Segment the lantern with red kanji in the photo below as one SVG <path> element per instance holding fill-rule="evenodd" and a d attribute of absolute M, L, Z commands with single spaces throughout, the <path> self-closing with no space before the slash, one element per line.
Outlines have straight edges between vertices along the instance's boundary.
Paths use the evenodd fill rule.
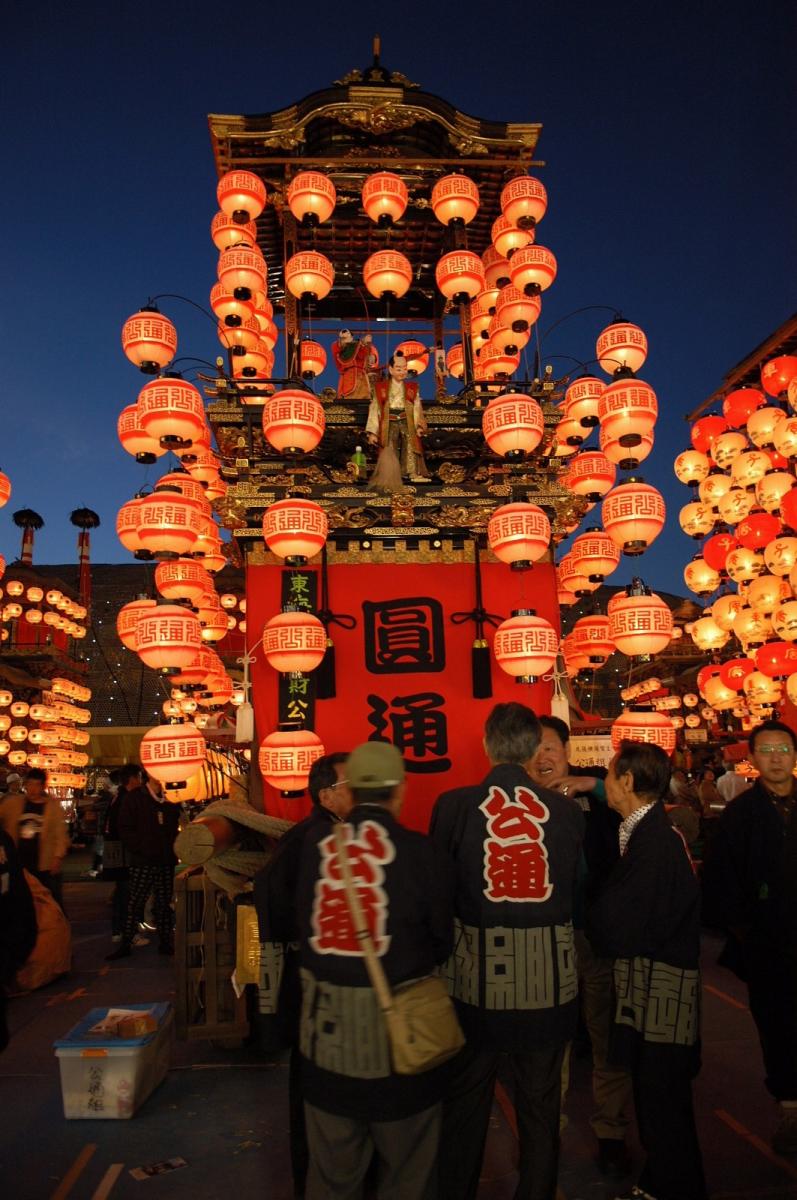
<path fill-rule="evenodd" d="M 602 369 L 609 375 L 636 373 L 641 369 L 647 357 L 648 345 L 646 336 L 641 328 L 629 322 L 618 320 L 606 327 L 598 337 L 596 344 L 596 357 Z"/>
<path fill-rule="evenodd" d="M 250 300 L 237 299 L 222 284 L 217 282 L 212 288 L 210 294 L 210 305 L 216 317 L 226 325 L 232 328 L 240 325 L 243 321 L 251 318 L 255 314 L 254 303 Z"/>
<path fill-rule="evenodd" d="M 618 650 L 630 657 L 656 654 L 666 648 L 672 638 L 673 628 L 672 613 L 664 601 L 655 593 L 635 594 L 627 592 L 617 592 L 607 603 L 607 613 L 610 623 L 610 635 Z"/>
<path fill-rule="evenodd" d="M 9 500 L 11 493 L 11 483 L 7 475 L 0 470 L 0 507 L 3 507 Z"/>
<path fill-rule="evenodd" d="M 516 332 L 525 332 L 538 321 L 541 310 L 541 300 L 539 295 L 526 296 L 524 292 L 508 283 L 498 293 L 495 304 L 495 314 L 504 325 L 509 325 Z M 493 294 L 487 293 L 488 297 Z"/>
<path fill-rule="evenodd" d="M 658 746 L 668 754 L 672 754 L 676 744 L 676 730 L 670 718 L 663 713 L 646 709 L 636 710 L 632 708 L 627 710 L 613 722 L 611 733 L 611 742 L 614 750 L 618 751 L 623 741 L 650 743 Z"/>
<path fill-rule="evenodd" d="M 137 497 L 125 503 L 119 511 L 116 521 L 116 533 L 124 548 L 132 552 L 145 549 L 139 537 L 140 505 L 143 497 Z"/>
<path fill-rule="evenodd" d="M 406 360 L 408 373 L 411 377 L 415 377 L 423 372 L 428 365 L 429 357 L 429 352 L 424 343 L 415 340 L 403 341 L 396 347 L 395 354 L 403 356 Z"/>
<path fill-rule="evenodd" d="M 679 481 L 687 485 L 692 485 L 700 483 L 708 476 L 711 466 L 711 462 L 708 456 L 700 451 L 692 449 L 683 452 L 677 456 L 674 462 L 674 472 Z"/>
<path fill-rule="evenodd" d="M 509 393 L 491 399 L 484 413 L 482 431 L 491 450 L 498 455 L 510 459 L 521 459 L 535 450 L 541 441 L 544 429 L 544 418 L 539 403 L 531 397 L 518 393 Z"/>
<path fill-rule="evenodd" d="M 513 570 L 524 570 L 543 556 L 550 545 L 551 529 L 549 520 L 540 507 L 530 503 L 518 502 L 501 506 L 494 511 L 488 523 L 487 534 L 489 547 L 500 561 L 510 564 Z"/>
<path fill-rule="evenodd" d="M 774 470 L 767 473 L 755 483 L 755 492 L 756 500 L 766 512 L 777 513 L 780 509 L 783 498 L 795 486 L 795 476 L 786 470 Z"/>
<path fill-rule="evenodd" d="M 125 407 L 120 414 L 117 423 L 117 431 L 120 442 L 127 453 L 131 454 L 139 463 L 152 463 L 167 452 L 167 447 L 161 446 L 160 441 L 146 432 L 142 426 L 140 412 L 136 403 Z"/>
<path fill-rule="evenodd" d="M 495 659 L 504 671 L 515 678 L 517 682 L 533 683 L 554 666 L 558 649 L 558 637 L 550 623 L 536 615 L 533 610 L 520 609 L 513 612 L 511 617 L 500 624 L 496 630 L 494 642 Z"/>
<path fill-rule="evenodd" d="M 328 531 L 328 521 L 325 511 L 315 502 L 298 497 L 278 501 L 268 507 L 263 515 L 263 535 L 267 546 L 271 552 L 293 565 L 304 562 L 318 553 L 326 542 Z"/>
<path fill-rule="evenodd" d="M 502 189 L 500 200 L 502 213 L 509 221 L 524 229 L 532 228 L 543 219 L 547 210 L 547 193 L 543 184 L 535 178 L 522 174 L 510 180 Z"/>
<path fill-rule="evenodd" d="M 532 230 L 522 230 L 502 215 L 493 222 L 491 229 L 491 241 L 497 252 L 508 259 L 518 250 L 530 244 L 534 239 L 534 234 Z"/>
<path fill-rule="evenodd" d="M 313 731 L 305 729 L 279 730 L 266 736 L 261 743 L 258 752 L 258 763 L 262 776 L 267 783 L 285 793 L 291 794 L 303 791 L 307 784 L 310 770 L 314 762 L 324 754 L 323 744 Z"/>
<path fill-rule="evenodd" d="M 723 415 L 728 425 L 735 429 L 746 424 L 753 412 L 767 403 L 764 395 L 759 389 L 747 387 L 730 391 L 723 401 Z"/>
<path fill-rule="evenodd" d="M 582 496 L 593 503 L 602 499 L 614 485 L 616 478 L 616 468 L 601 451 L 582 451 L 570 460 L 564 481 L 564 486 L 575 494 Z"/>
<path fill-rule="evenodd" d="M 510 284 L 510 273 L 509 262 L 504 256 L 500 255 L 494 247 L 492 245 L 487 246 L 480 259 L 484 269 L 485 285 L 486 289 L 498 289 Z"/>
<path fill-rule="evenodd" d="M 755 504 L 754 494 L 743 487 L 737 487 L 729 486 L 721 488 L 716 501 L 716 509 L 721 520 L 730 525 L 737 525 L 749 515 Z M 706 483 L 713 479 L 721 480 L 728 484 L 727 477 L 720 475 L 710 476 Z"/>
<path fill-rule="evenodd" d="M 584 568 L 574 560 L 572 554 L 566 554 L 559 563 L 557 569 L 557 578 L 560 585 L 564 587 L 578 599 L 596 589 L 599 585 L 590 581 Z"/>
<path fill-rule="evenodd" d="M 412 267 L 406 256 L 395 250 L 381 250 L 370 255 L 363 265 L 363 279 L 367 289 L 377 299 L 399 298 L 405 295 L 412 282 Z"/>
<path fill-rule="evenodd" d="M 554 282 L 557 272 L 557 261 L 555 256 L 548 248 L 533 243 L 515 252 L 510 263 L 510 277 L 512 286 L 527 295 L 533 295 L 545 290 Z"/>
<path fill-rule="evenodd" d="M 300 366 L 300 372 L 303 379 L 312 379 L 322 373 L 326 366 L 327 360 L 327 355 L 323 346 L 317 342 L 310 339 L 303 339 L 299 344 Z"/>
<path fill-rule="evenodd" d="M 663 498 L 657 490 L 639 479 L 630 479 L 615 488 L 604 498 L 602 506 L 602 518 L 604 529 L 611 539 L 626 555 L 633 556 L 640 554 L 656 539 L 664 526 L 666 510 Z"/>
<path fill-rule="evenodd" d="M 777 704 L 781 698 L 782 692 L 782 684 L 778 681 L 756 669 L 744 679 L 743 689 L 750 705 L 758 705 L 767 706 Z"/>
<path fill-rule="evenodd" d="M 207 500 L 206 491 L 199 479 L 194 477 L 185 470 L 179 469 L 167 473 L 160 478 L 155 485 L 156 489 L 169 489 L 173 491 L 177 491 L 198 503 L 206 514 L 210 514 L 210 507 Z M 216 470 L 218 470 L 218 460 L 216 460 Z"/>
<path fill-rule="evenodd" d="M 141 501 L 138 532 L 143 548 L 151 553 L 167 553 L 181 555 L 189 553 L 195 548 L 204 514 L 202 507 L 197 501 L 170 489 L 155 491 Z"/>
<path fill-rule="evenodd" d="M 567 676 L 573 678 L 583 671 L 588 671 L 591 665 L 589 655 L 581 644 L 577 644 L 572 633 L 562 639 L 561 650 Z"/>
<path fill-rule="evenodd" d="M 691 631 L 691 636 L 694 643 L 701 651 L 710 652 L 722 649 L 729 639 L 729 633 L 721 628 L 713 618 L 710 609 L 705 609 L 702 617 L 693 623 Z"/>
<path fill-rule="evenodd" d="M 218 280 L 225 292 L 240 300 L 249 301 L 254 294 L 267 291 L 267 271 L 265 261 L 258 248 L 244 245 L 229 247 L 220 254 L 217 269 Z"/>
<path fill-rule="evenodd" d="M 797 379 L 797 356 L 791 355 L 781 355 L 767 361 L 761 368 L 761 384 L 769 396 L 777 397 L 786 393 L 792 380 Z"/>
<path fill-rule="evenodd" d="M 684 580 L 688 589 L 697 595 L 702 597 L 711 595 L 719 588 L 721 581 L 721 575 L 715 570 L 698 554 L 687 565 L 684 570 Z"/>
<path fill-rule="evenodd" d="M 265 625 L 263 633 L 263 646 L 265 658 L 274 669 L 282 673 L 306 673 L 315 669 L 324 657 L 327 641 L 326 631 L 322 622 L 314 615 L 304 612 L 281 612 L 270 619 Z"/>
<path fill-rule="evenodd" d="M 167 600 L 186 600 L 194 603 L 205 593 L 213 590 L 213 583 L 207 570 L 199 563 L 192 559 L 177 559 L 159 563 L 155 570 L 155 585 L 160 594 Z"/>
<path fill-rule="evenodd" d="M 438 288 L 446 297 L 457 302 L 464 302 L 478 295 L 486 286 L 485 272 L 483 264 L 479 256 L 469 250 L 458 250 L 445 253 L 436 264 L 435 275 Z"/>
<path fill-rule="evenodd" d="M 174 443 L 191 443 L 205 430 L 206 422 L 203 400 L 197 388 L 184 379 L 166 377 L 148 382 L 139 394 L 137 402 L 138 416 L 143 432 L 168 448 Z"/>
<path fill-rule="evenodd" d="M 573 626 L 572 634 L 577 652 L 587 655 L 590 666 L 602 666 L 615 650 L 615 645 L 611 635 L 609 616 L 596 614 L 580 618 Z"/>
<path fill-rule="evenodd" d="M 789 575 L 797 564 L 797 536 L 779 536 L 768 543 L 764 550 L 764 558 L 767 568 L 773 575 L 781 577 Z"/>
<path fill-rule="evenodd" d="M 215 246 L 220 251 L 238 244 L 255 245 L 257 240 L 257 228 L 254 220 L 242 224 L 234 221 L 232 217 L 223 211 L 219 211 L 214 216 L 211 223 L 211 236 Z"/>
<path fill-rule="evenodd" d="M 389 227 L 403 216 L 408 202 L 408 190 L 402 179 L 393 172 L 381 171 L 369 176 L 363 184 L 362 193 L 363 206 L 369 218 L 381 228 Z"/>
<path fill-rule="evenodd" d="M 199 771 L 206 760 L 207 748 L 204 737 L 192 723 L 158 726 L 146 731 L 140 743 L 140 762 L 149 774 L 168 786 L 189 779 Z"/>
<path fill-rule="evenodd" d="M 657 396 L 651 386 L 641 380 L 623 378 L 609 384 L 602 392 L 599 402 L 598 415 L 601 427 L 608 437 L 616 438 L 624 448 L 638 445 L 643 436 L 651 432 L 655 426 L 658 414 Z"/>
<path fill-rule="evenodd" d="M 306 227 L 313 228 L 329 219 L 334 210 L 337 197 L 335 186 L 330 178 L 319 171 L 300 171 L 289 183 L 286 193 L 287 202 L 293 216 Z"/>
<path fill-rule="evenodd" d="M 262 418 L 263 432 L 270 445 L 277 451 L 292 454 L 308 453 L 315 449 L 323 436 L 325 428 L 325 419 L 322 405 L 311 393 L 296 389 L 287 389 L 276 393 L 265 402 Z"/>
<path fill-rule="evenodd" d="M 217 199 L 221 210 L 239 224 L 255 221 L 264 209 L 267 197 L 265 185 L 259 177 L 248 171 L 232 170 L 221 176 L 217 186 Z"/>
<path fill-rule="evenodd" d="M 168 365 L 175 356 L 177 347 L 177 335 L 175 327 L 170 320 L 161 314 L 155 305 L 147 305 L 125 321 L 121 337 L 123 350 L 127 358 L 145 374 L 157 374 L 158 370 Z"/>
<path fill-rule="evenodd" d="M 570 553 L 573 560 L 582 572 L 586 574 L 590 582 L 601 583 L 619 566 L 621 556 L 620 551 L 604 531 L 599 527 L 591 527 L 574 540 Z"/>
<path fill-rule="evenodd" d="M 779 424 L 786 419 L 786 415 L 780 407 L 767 406 L 758 409 L 752 413 L 747 422 L 747 432 L 754 445 L 761 449 L 774 449 L 776 431 Z"/>
<path fill-rule="evenodd" d="M 489 329 L 495 313 L 495 306 L 492 291 L 482 291 L 472 301 L 470 316 L 471 316 L 470 325 L 471 335 L 474 340 L 474 348 L 478 348 L 482 341 L 487 341 L 489 334 Z"/>
<path fill-rule="evenodd" d="M 116 625 L 117 633 L 122 643 L 127 649 L 136 650 L 137 638 L 136 632 L 138 621 L 141 616 L 157 607 L 156 600 L 142 597 L 126 604 L 118 611 Z"/>
<path fill-rule="evenodd" d="M 605 389 L 605 385 L 598 379 L 590 376 L 583 376 L 571 383 L 566 390 L 564 398 L 564 407 L 568 418 L 578 421 L 585 429 L 590 429 L 599 423 L 599 405 L 601 396 Z"/>
<path fill-rule="evenodd" d="M 771 615 L 776 607 L 792 595 L 791 585 L 783 577 L 767 574 L 762 574 L 748 582 L 745 597 L 746 601 L 756 613 L 765 616 Z"/>
<path fill-rule="evenodd" d="M 693 501 L 683 506 L 679 514 L 679 523 L 684 533 L 695 539 L 701 539 L 714 527 L 715 519 L 712 508 L 708 505 L 698 501 Z"/>
<path fill-rule="evenodd" d="M 466 175 L 452 174 L 443 177 L 434 185 L 431 195 L 431 205 L 436 218 L 444 225 L 464 225 L 473 220 L 479 209 L 479 193 L 477 185 Z"/>
<path fill-rule="evenodd" d="M 745 488 L 752 488 L 771 468 L 771 462 L 767 453 L 759 449 L 751 449 L 738 454 L 734 459 L 730 469 L 730 476 L 733 484 Z"/>
<path fill-rule="evenodd" d="M 297 299 L 322 300 L 328 295 L 334 282 L 334 269 L 331 263 L 323 254 L 313 251 L 301 251 L 291 256 L 285 264 L 285 286 Z"/>
<path fill-rule="evenodd" d="M 711 415 L 700 418 L 693 426 L 691 432 L 691 439 L 693 447 L 700 452 L 710 455 L 714 440 L 727 430 L 727 423 L 723 417 L 715 415 Z"/>
<path fill-rule="evenodd" d="M 773 630 L 778 637 L 790 642 L 797 642 L 797 599 L 787 599 L 776 606 L 772 614 L 772 622 Z"/>
<path fill-rule="evenodd" d="M 145 665 L 157 669 L 176 668 L 189 665 L 202 643 L 200 623 L 196 615 L 189 610 L 176 605 L 157 605 L 142 612 L 136 623 L 136 651 Z"/>
<path fill-rule="evenodd" d="M 652 429 L 638 434 L 630 434 L 616 437 L 601 428 L 599 436 L 599 443 L 601 451 L 606 455 L 609 460 L 624 470 L 634 470 L 649 456 L 654 444 L 654 435 Z M 626 444 L 626 435 L 629 439 L 635 436 L 638 440 L 631 445 Z"/>
<path fill-rule="evenodd" d="M 453 378 L 460 379 L 464 378 L 464 353 L 462 343 L 457 343 L 449 349 L 446 355 L 446 370 Z"/>

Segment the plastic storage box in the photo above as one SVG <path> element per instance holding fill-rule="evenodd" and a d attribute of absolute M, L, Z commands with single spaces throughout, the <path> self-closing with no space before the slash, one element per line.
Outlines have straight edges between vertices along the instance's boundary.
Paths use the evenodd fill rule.
<path fill-rule="evenodd" d="M 157 1031 L 146 1036 L 132 1039 L 107 1038 L 88 1036 L 88 1030 L 106 1017 L 108 1008 L 94 1008 L 53 1047 L 59 1060 L 64 1116 L 68 1119 L 130 1119 L 168 1072 L 173 1031 L 173 1012 L 170 1002 L 161 1003 L 124 1005 L 129 1011 L 152 1012 L 158 1023 Z"/>

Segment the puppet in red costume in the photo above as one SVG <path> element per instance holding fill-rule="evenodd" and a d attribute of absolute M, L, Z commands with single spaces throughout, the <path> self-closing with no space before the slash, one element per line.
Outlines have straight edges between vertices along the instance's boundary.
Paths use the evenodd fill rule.
<path fill-rule="evenodd" d="M 371 485 L 384 492 L 399 492 L 404 490 L 402 479 L 407 478 L 413 482 L 424 482 L 430 478 L 425 462 L 420 438 L 428 431 L 419 395 L 417 382 L 407 380 L 407 361 L 402 355 L 394 354 L 388 362 L 388 379 L 377 381 L 366 424 L 366 435 L 370 443 L 381 447 L 375 470 L 370 481 Z"/>
<path fill-rule="evenodd" d="M 366 334 L 359 341 L 355 342 L 350 331 L 343 328 L 339 334 L 338 341 L 332 345 L 332 354 L 339 373 L 337 395 L 340 400 L 372 400 L 372 390 L 369 372 L 374 370 L 378 364 L 378 357 L 372 343 L 371 334 Z"/>

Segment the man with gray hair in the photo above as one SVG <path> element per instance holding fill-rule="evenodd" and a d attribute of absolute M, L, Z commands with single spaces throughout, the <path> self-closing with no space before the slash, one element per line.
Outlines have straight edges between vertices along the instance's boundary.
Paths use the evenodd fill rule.
<path fill-rule="evenodd" d="M 534 785 L 527 770 L 540 742 L 541 726 L 533 711 L 520 703 L 496 704 L 485 724 L 484 747 L 491 768 L 481 783 L 444 793 L 435 804 L 430 830 L 432 840 L 454 858 L 456 874 L 455 911 L 455 949 L 448 966 L 451 989 L 468 1043 L 459 1057 L 444 1108 L 440 1161 L 440 1196 L 447 1200 L 468 1200 L 476 1195 L 500 1056 L 505 1052 L 514 1070 L 520 1156 L 517 1195 L 525 1200 L 554 1200 L 557 1182 L 561 1072 L 564 1050 L 575 1029 L 578 991 L 572 919 L 574 888 L 584 825 L 583 813 L 567 797 Z"/>

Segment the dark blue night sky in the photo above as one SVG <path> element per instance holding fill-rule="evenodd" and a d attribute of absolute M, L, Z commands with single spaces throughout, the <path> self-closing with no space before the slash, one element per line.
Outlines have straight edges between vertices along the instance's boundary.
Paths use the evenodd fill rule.
<path fill-rule="evenodd" d="M 559 278 L 544 298 L 541 331 L 581 305 L 609 304 L 646 329 L 652 351 L 642 374 L 658 392 L 660 411 L 656 448 L 641 473 L 666 493 L 669 529 L 634 567 L 655 587 L 682 591 L 681 569 L 695 547 L 678 530 L 677 511 L 690 497 L 672 476 L 672 460 L 689 435 L 682 416 L 720 384 L 723 374 L 795 310 L 795 6 L 791 0 L 580 3 L 564 0 L 497 5 L 402 3 L 391 12 L 387 5 L 169 2 L 47 4 L 32 0 L 7 17 L 3 67 L 4 281 L 0 303 L 3 341 L 1 466 L 13 481 L 12 501 L 0 512 L 0 549 L 10 561 L 20 546 L 10 512 L 26 505 L 42 513 L 47 525 L 37 536 L 37 562 L 75 561 L 75 532 L 67 520 L 72 508 L 88 504 L 102 516 L 93 540 L 94 561 L 128 561 L 113 531 L 118 507 L 161 470 L 136 466 L 116 439 L 116 417 L 146 382 L 120 352 L 120 324 L 152 294 L 177 291 L 206 304 L 217 258 L 207 228 L 215 210 L 215 176 L 206 119 L 208 113 L 254 113 L 281 108 L 369 61 L 372 34 L 382 34 L 383 62 L 477 117 L 543 122 L 539 147 L 550 208 L 537 238 L 559 258 Z M 587 312 L 557 327 L 542 353 L 591 358 L 602 315 Z M 184 306 L 163 304 L 178 327 L 181 353 L 214 359 L 218 346 L 212 325 Z"/>

